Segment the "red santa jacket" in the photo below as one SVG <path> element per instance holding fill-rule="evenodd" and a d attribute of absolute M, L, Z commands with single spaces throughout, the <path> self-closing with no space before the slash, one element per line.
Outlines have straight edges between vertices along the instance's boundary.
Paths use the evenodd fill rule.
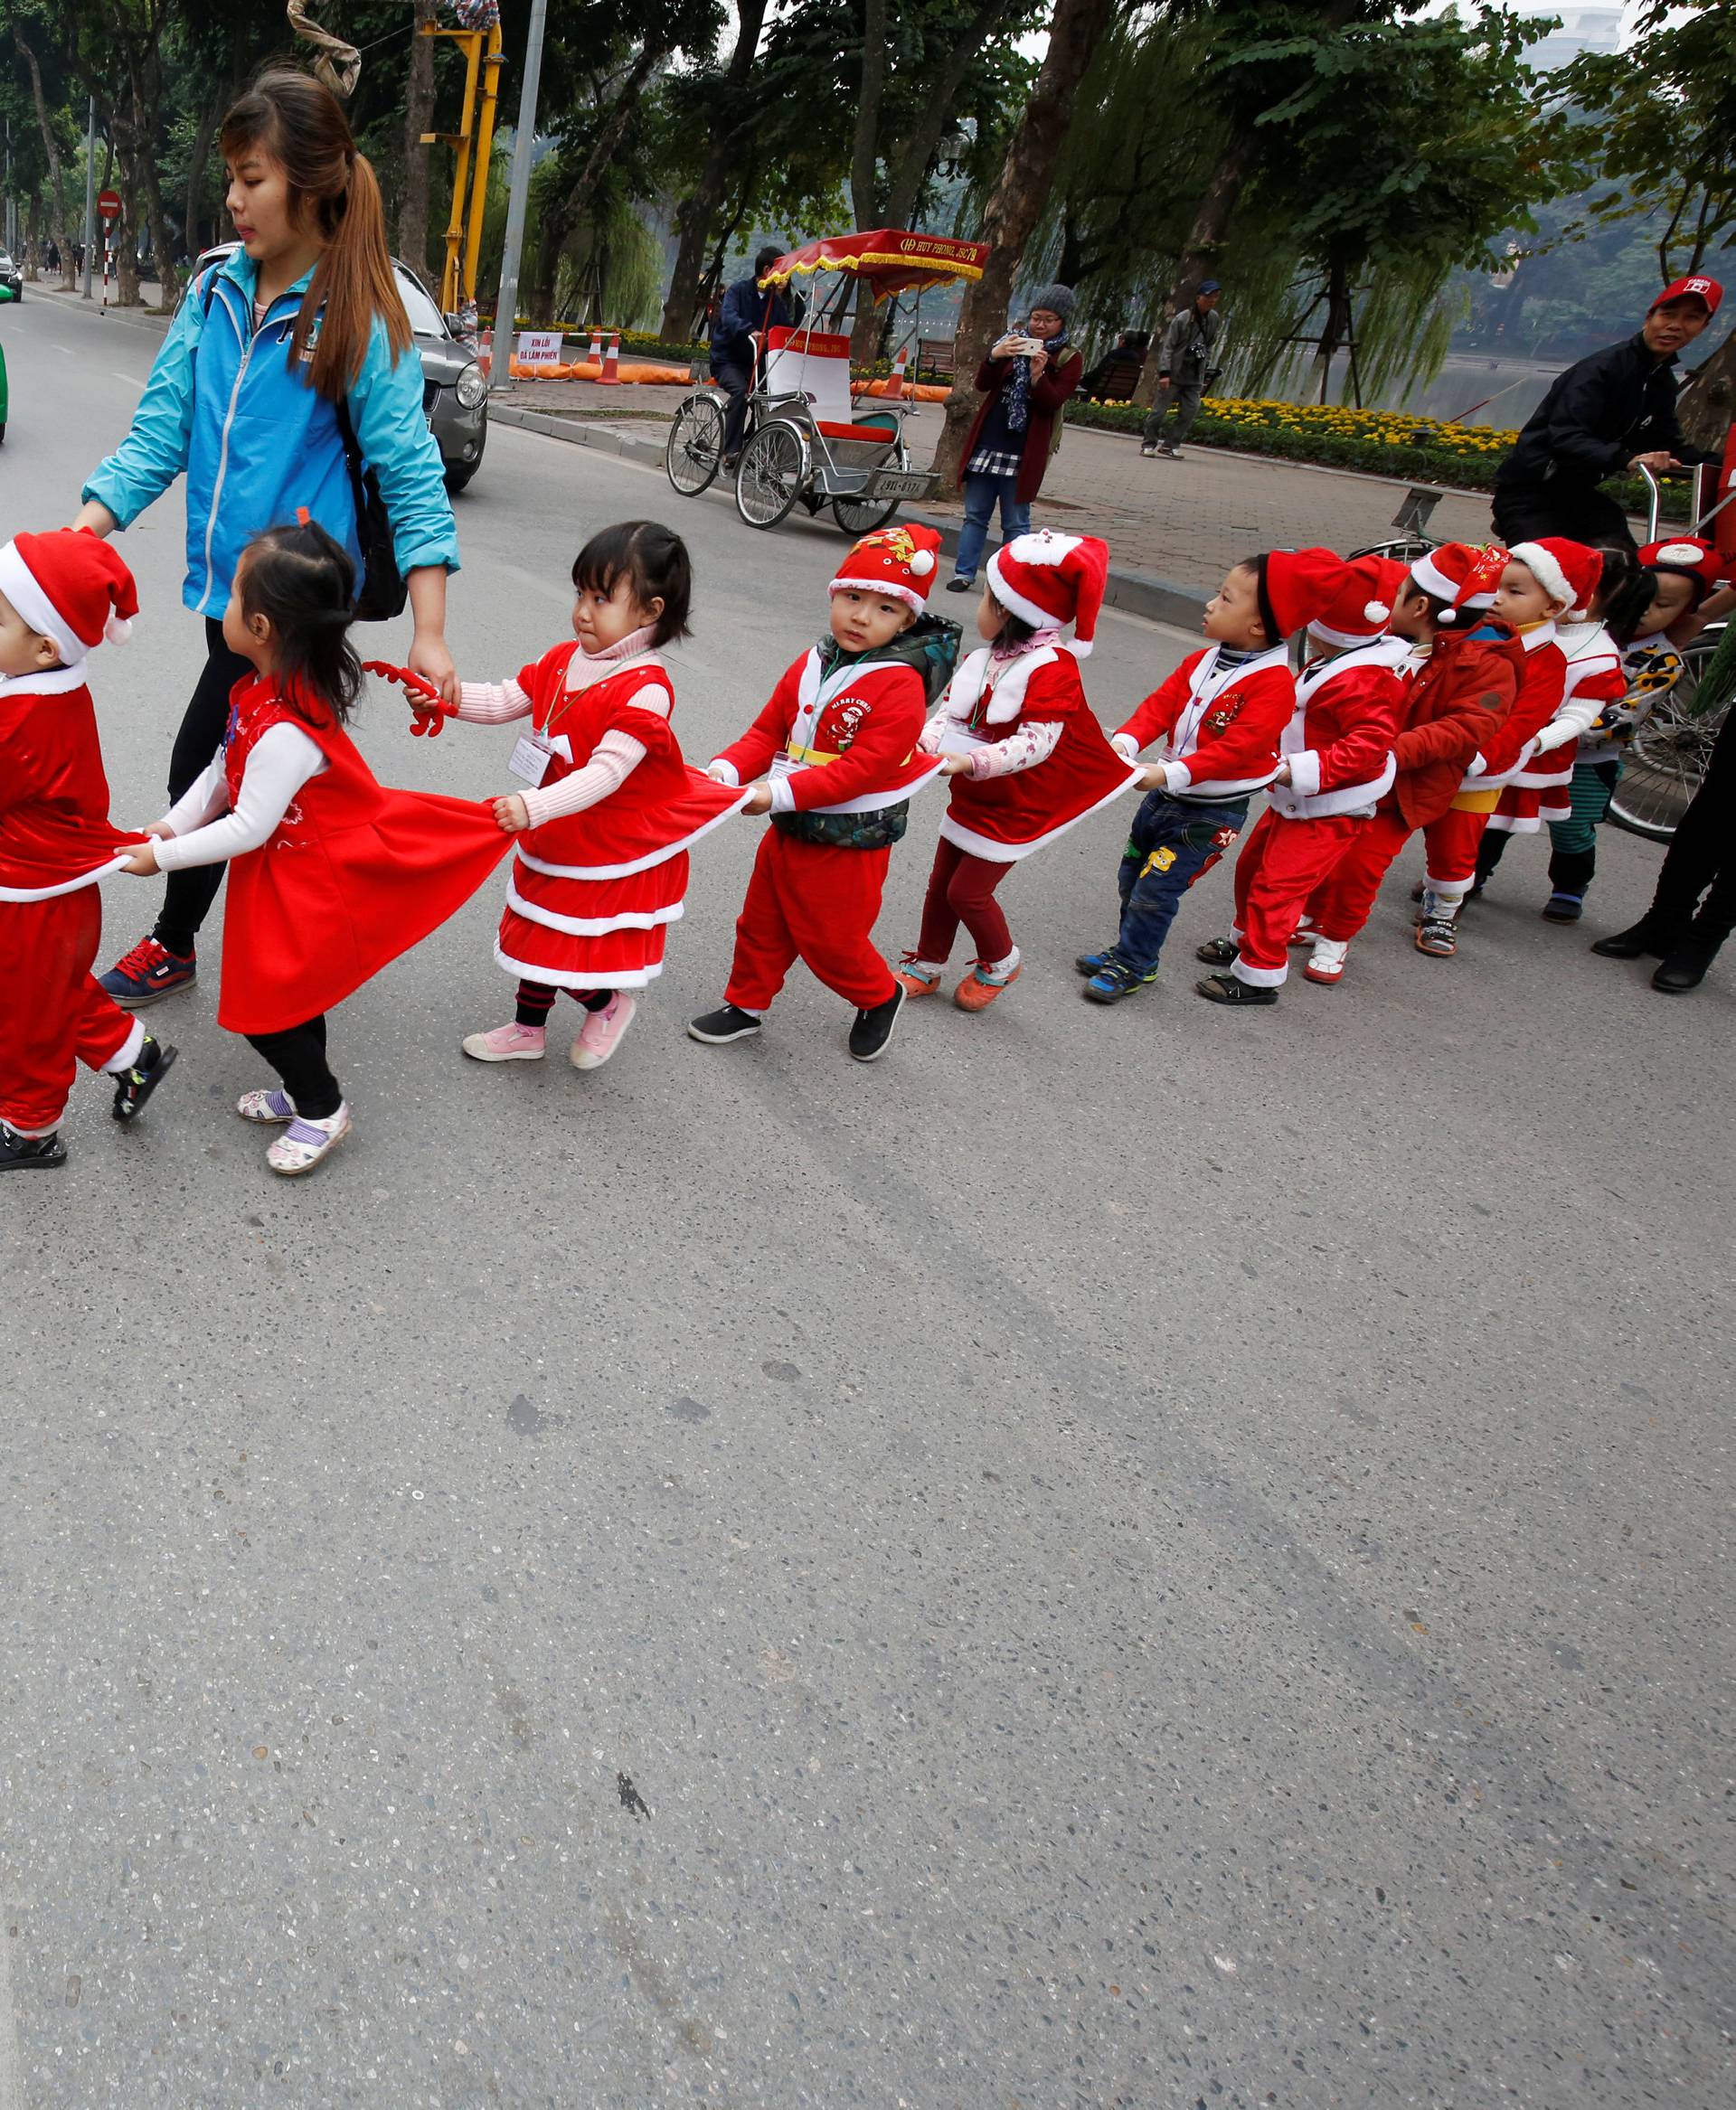
<path fill-rule="evenodd" d="M 1465 780 L 1464 789 L 1490 791 L 1517 779 L 1537 734 L 1553 718 L 1564 697 L 1568 662 L 1556 639 L 1556 626 L 1545 621 L 1518 635 L 1524 655 L 1517 696 L 1493 746 L 1480 750 L 1485 768 Z"/>
<path fill-rule="evenodd" d="M 926 689 L 916 666 L 897 660 L 842 657 L 826 669 L 818 648 L 812 648 L 785 672 L 767 704 L 746 732 L 714 759 L 734 785 L 770 770 L 774 777 L 772 812 L 871 813 L 898 803 L 939 771 L 939 758 L 916 751 L 926 721 Z"/>
<path fill-rule="evenodd" d="M 1112 749 L 1085 697 L 1077 658 L 1065 647 L 1051 646 L 996 663 L 986 647 L 962 663 L 921 742 L 929 751 L 960 753 L 1011 737 L 1026 724 L 1059 724 L 1061 736 L 1048 757 L 1028 768 L 990 777 L 955 777 L 940 834 L 976 856 L 1004 862 L 1019 861 L 1127 791 L 1138 771 Z"/>
<path fill-rule="evenodd" d="M 1580 736 L 1588 730 L 1608 704 L 1622 701 L 1627 686 L 1619 647 L 1601 622 L 1558 626 L 1555 641 L 1564 659 L 1562 695 L 1554 713 L 1536 736 L 1532 753 L 1522 760 L 1511 781 L 1528 787 L 1543 787 L 1568 783 L 1580 753 Z"/>
<path fill-rule="evenodd" d="M 1274 785 L 1269 795 L 1273 810 L 1285 819 L 1307 819 L 1372 812 L 1377 800 L 1391 787 L 1397 768 L 1391 752 L 1404 702 L 1405 682 L 1401 667 L 1410 654 L 1406 640 L 1385 637 L 1310 664 L 1296 680 L 1297 707 L 1280 739 L 1280 753 L 1289 765 L 1290 783 Z"/>
<path fill-rule="evenodd" d="M 1523 647 L 1508 627 L 1486 620 L 1467 633 L 1439 631 L 1420 669 L 1408 679 L 1393 752 L 1397 771 L 1392 794 L 1409 825 L 1418 829 L 1445 813 L 1458 795 L 1467 764 L 1496 740 L 1517 694 L 1524 659 Z"/>
<path fill-rule="evenodd" d="M 30 677 L 0 678 L 0 903 L 43 900 L 93 883 L 115 868 L 126 850 L 146 838 L 115 827 L 108 819 L 109 791 L 104 773 L 94 710 L 82 667 L 69 667 Z"/>
<path fill-rule="evenodd" d="M 1113 735 L 1117 747 L 1130 755 L 1162 739 L 1162 762 L 1170 796 L 1203 803 L 1242 797 L 1269 782 L 1278 767 L 1280 739 L 1295 709 L 1295 686 L 1285 645 L 1275 646 L 1240 664 L 1221 664 L 1215 644 L 1188 656 Z"/>

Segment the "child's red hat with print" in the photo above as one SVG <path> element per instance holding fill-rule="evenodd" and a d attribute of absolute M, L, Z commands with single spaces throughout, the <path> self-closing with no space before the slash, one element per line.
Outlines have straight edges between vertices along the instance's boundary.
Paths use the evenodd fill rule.
<path fill-rule="evenodd" d="M 1061 628 L 1071 622 L 1075 628 L 1071 649 L 1079 657 L 1088 656 L 1093 646 L 1096 623 L 1105 596 L 1109 552 L 1107 543 L 1095 536 L 1071 536 L 1041 531 L 1024 534 L 1000 548 L 988 563 L 990 591 L 1005 609 L 1037 628 Z"/>
<path fill-rule="evenodd" d="M 1638 562 L 1644 569 L 1677 574 L 1690 579 L 1695 589 L 1695 605 L 1722 583 L 1726 575 L 1726 560 L 1714 545 L 1699 537 L 1678 535 L 1647 544 L 1637 551 Z"/>
<path fill-rule="evenodd" d="M 938 532 L 919 524 L 901 524 L 879 530 L 856 542 L 828 587 L 831 593 L 852 589 L 896 598 L 920 614 L 936 576 L 941 537 Z"/>
<path fill-rule="evenodd" d="M 1527 566 L 1553 600 L 1567 600 L 1566 620 L 1582 620 L 1597 591 L 1603 567 L 1601 552 L 1584 544 L 1565 538 L 1547 537 L 1514 544 L 1508 552 L 1512 559 Z"/>
<path fill-rule="evenodd" d="M 1444 625 L 1458 619 L 1464 610 L 1479 611 L 1489 608 L 1510 554 L 1502 545 L 1477 546 L 1450 542 L 1425 553 L 1410 566 L 1410 577 L 1426 594 L 1447 604 L 1439 619 Z"/>
<path fill-rule="evenodd" d="M 1398 560 L 1371 553 L 1346 560 L 1344 579 L 1333 602 L 1307 626 L 1315 638 L 1348 648 L 1368 643 L 1382 636 L 1389 627 L 1395 603 L 1407 578 L 1407 568 Z"/>
<path fill-rule="evenodd" d="M 1324 615 L 1345 589 L 1348 568 L 1344 560 L 1325 547 L 1273 550 L 1267 554 L 1265 567 L 1265 596 L 1282 637 L 1288 638 Z"/>
<path fill-rule="evenodd" d="M 127 565 L 108 542 L 85 529 L 21 533 L 0 549 L 0 591 L 30 629 L 53 641 L 61 663 L 71 666 L 104 640 L 121 642 L 128 636 L 138 608 L 135 581 Z"/>

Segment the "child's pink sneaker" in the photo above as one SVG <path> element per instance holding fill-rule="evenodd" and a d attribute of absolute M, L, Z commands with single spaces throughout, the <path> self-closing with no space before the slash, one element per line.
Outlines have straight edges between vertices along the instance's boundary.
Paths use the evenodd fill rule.
<path fill-rule="evenodd" d="M 598 1068 L 609 1060 L 637 1013 L 636 1000 L 626 991 L 615 991 L 609 1004 L 598 1011 L 588 1012 L 580 1031 L 571 1048 L 571 1060 L 574 1068 L 583 1070 Z"/>
<path fill-rule="evenodd" d="M 476 1060 L 487 1062 L 541 1060 L 546 1052 L 546 1031 L 541 1027 L 532 1027 L 512 1022 L 488 1031 L 468 1036 L 461 1042 L 464 1054 Z"/>

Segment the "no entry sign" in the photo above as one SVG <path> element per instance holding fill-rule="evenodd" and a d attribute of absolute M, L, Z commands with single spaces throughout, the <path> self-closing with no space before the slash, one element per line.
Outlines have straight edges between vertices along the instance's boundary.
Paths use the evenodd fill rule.
<path fill-rule="evenodd" d="M 99 216 L 106 221 L 118 220 L 122 210 L 122 201 L 118 193 L 112 189 L 104 189 L 99 194 L 97 201 L 97 209 Z"/>

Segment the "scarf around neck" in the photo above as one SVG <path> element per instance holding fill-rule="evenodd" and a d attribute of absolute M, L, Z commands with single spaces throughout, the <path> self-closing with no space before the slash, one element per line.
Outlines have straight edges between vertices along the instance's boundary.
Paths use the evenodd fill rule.
<path fill-rule="evenodd" d="M 1031 358 L 1024 354 L 1013 358 L 1005 389 L 1005 411 L 1007 427 L 1012 432 L 1024 432 L 1027 428 L 1029 417 L 1029 392 L 1031 382 Z M 1059 335 L 1045 342 L 1045 350 L 1052 365 L 1067 342 L 1065 330 Z"/>

